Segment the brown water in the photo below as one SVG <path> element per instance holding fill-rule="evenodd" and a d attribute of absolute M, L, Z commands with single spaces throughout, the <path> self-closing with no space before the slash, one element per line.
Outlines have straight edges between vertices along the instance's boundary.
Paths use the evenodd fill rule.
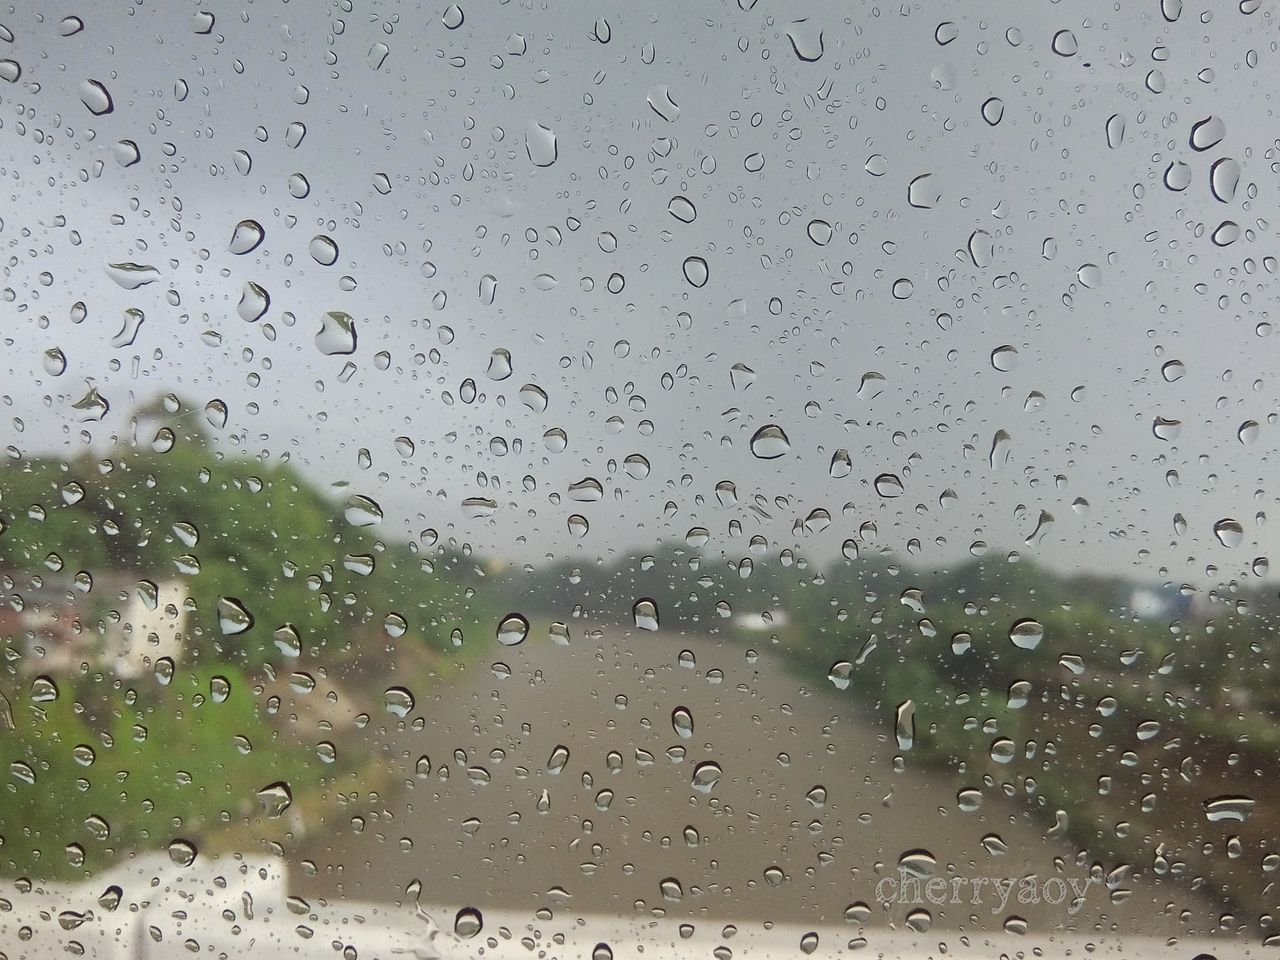
<path fill-rule="evenodd" d="M 767 650 L 764 635 L 754 657 L 743 644 L 696 635 L 602 626 L 594 639 L 576 624 L 571 646 L 554 646 L 538 628 L 517 648 L 497 645 L 453 682 L 418 692 L 415 710 L 400 721 L 374 703 L 358 749 L 378 752 L 395 774 L 375 800 L 359 782 L 341 781 L 303 837 L 285 841 L 297 893 L 314 898 L 401 901 L 411 880 L 421 880 L 424 903 L 629 916 L 702 916 L 742 922 L 842 923 L 846 905 L 863 900 L 874 908 L 868 927 L 902 926 L 914 904 L 895 903 L 886 911 L 875 900 L 878 879 L 897 876 L 900 856 L 921 849 L 933 856 L 951 899 L 959 877 L 962 903 L 929 905 L 933 929 L 1000 930 L 1012 914 L 1027 920 L 1032 933 L 1066 930 L 1181 936 L 1204 930 L 1218 911 L 1200 895 L 1149 874 L 1127 877 L 1119 894 L 1094 883 L 1074 917 L 1064 904 L 1007 902 L 987 888 L 973 905 L 969 877 L 1087 879 L 1089 861 L 1079 865 L 1070 841 L 1046 838 L 1051 820 L 993 786 L 984 788 L 977 812 L 960 812 L 956 792 L 982 783 L 911 759 L 896 773 L 892 716 L 872 717 L 824 680 L 816 687 Z M 723 776 L 709 793 L 691 787 L 695 767 L 707 760 L 721 765 Z M 693 716 L 693 735 L 684 740 L 673 730 L 672 712 L 682 706 Z M 570 757 L 558 776 L 547 768 L 556 746 L 568 747 Z M 1008 852 L 992 856 L 979 841 L 998 834 Z M 666 879 L 679 881 L 681 900 L 664 897 Z M 806 798 L 817 785 L 826 789 L 821 807 Z M 430 757 L 430 776 L 414 773 L 422 756 Z M 697 658 L 693 669 L 677 662 L 683 649 Z M 495 678 L 492 665 L 507 663 L 511 676 Z M 774 866 L 783 874 L 775 886 L 765 878 Z M 299 867 L 304 859 L 314 863 L 314 876 Z M 413 689 L 412 677 L 388 678 Z"/>

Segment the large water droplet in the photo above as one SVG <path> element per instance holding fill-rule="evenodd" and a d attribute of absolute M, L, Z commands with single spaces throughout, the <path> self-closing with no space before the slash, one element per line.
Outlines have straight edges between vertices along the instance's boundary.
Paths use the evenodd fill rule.
<path fill-rule="evenodd" d="M 552 166 L 558 158 L 558 146 L 556 134 L 552 129 L 540 123 L 532 122 L 525 138 L 526 153 L 534 166 L 544 168 Z"/>
<path fill-rule="evenodd" d="M 247 219 L 239 222 L 235 227 L 228 245 L 229 252 L 235 255 L 244 255 L 255 249 L 262 243 L 265 236 L 264 228 L 255 220 Z"/>
<path fill-rule="evenodd" d="M 694 770 L 691 783 L 692 787 L 702 793 L 710 793 L 723 777 L 723 771 L 719 764 L 714 761 L 705 761 L 698 764 Z"/>
<path fill-rule="evenodd" d="M 460 939 L 470 939 L 478 935 L 483 930 L 483 918 L 479 909 L 472 907 L 464 907 L 457 912 L 454 922 L 454 932 Z"/>
<path fill-rule="evenodd" d="M 384 708 L 386 712 L 400 718 L 407 716 L 414 709 L 416 702 L 414 696 L 407 688 L 400 686 L 391 686 L 384 691 Z"/>
<path fill-rule="evenodd" d="M 497 640 L 505 646 L 515 646 L 523 642 L 527 637 L 530 627 L 528 620 L 519 613 L 510 613 L 499 623 L 496 633 Z"/>
<path fill-rule="evenodd" d="M 790 452 L 790 444 L 789 439 L 781 427 L 775 424 L 768 424 L 759 428 L 752 437 L 750 443 L 751 452 L 758 458 L 764 460 L 776 459 Z"/>
<path fill-rule="evenodd" d="M 341 356 L 354 354 L 357 344 L 357 331 L 354 318 L 345 312 L 337 311 L 328 311 L 321 318 L 322 326 L 313 339 L 317 348 L 325 356 Z"/>
<path fill-rule="evenodd" d="M 637 628 L 647 631 L 657 631 L 659 627 L 659 614 L 656 602 L 648 598 L 642 598 L 635 601 L 633 608 L 633 620 Z"/>
<path fill-rule="evenodd" d="M 1231 518 L 1225 518 L 1214 522 L 1213 531 L 1216 537 L 1223 546 L 1233 548 L 1240 546 L 1244 538 L 1244 529 L 1240 522 Z"/>
<path fill-rule="evenodd" d="M 1016 646 L 1025 650 L 1034 650 L 1044 637 L 1044 627 L 1037 620 L 1030 618 L 1020 618 L 1011 625 L 1008 634 L 1010 641 Z"/>
<path fill-rule="evenodd" d="M 264 787 L 257 792 L 257 800 L 267 817 L 272 819 L 279 818 L 292 805 L 293 797 L 290 785 L 283 781 L 278 781 Z"/>
<path fill-rule="evenodd" d="M 86 79 L 80 84 L 79 93 L 81 101 L 94 115 L 101 116 L 112 112 L 114 108 L 113 100 L 107 88 L 99 81 L 92 79 Z"/>
<path fill-rule="evenodd" d="M 238 598 L 226 596 L 221 596 L 217 602 L 217 617 L 220 630 L 225 635 L 237 635 L 245 633 L 253 627 L 255 621 L 253 616 Z"/>
<path fill-rule="evenodd" d="M 824 41 L 822 29 L 815 23 L 807 19 L 794 20 L 787 30 L 787 35 L 796 56 L 802 62 L 816 62 L 822 58 L 824 51 Z"/>

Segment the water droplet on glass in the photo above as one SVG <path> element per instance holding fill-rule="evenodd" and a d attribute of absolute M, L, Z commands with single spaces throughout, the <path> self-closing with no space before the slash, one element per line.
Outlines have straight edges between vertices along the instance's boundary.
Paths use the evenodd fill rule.
<path fill-rule="evenodd" d="M 263 227 L 257 221 L 249 219 L 241 221 L 235 227 L 228 246 L 229 252 L 236 255 L 244 255 L 256 249 L 263 241 L 265 234 Z"/>
<path fill-rule="evenodd" d="M 1212 193 L 1217 200 L 1224 203 L 1230 203 L 1234 198 L 1236 190 L 1242 171 L 1239 162 L 1231 158 L 1221 158 L 1213 163 L 1210 172 L 1210 180 Z"/>
<path fill-rule="evenodd" d="M 86 79 L 80 84 L 79 93 L 81 101 L 94 115 L 101 116 L 112 112 L 114 108 L 113 100 L 107 88 L 99 81 L 92 79 Z"/>
<path fill-rule="evenodd" d="M 940 202 L 941 196 L 937 188 L 932 182 L 932 175 L 927 173 L 917 176 L 909 182 L 907 196 L 909 205 L 918 209 L 931 209 Z"/>
<path fill-rule="evenodd" d="M 650 90 L 646 96 L 646 101 L 654 112 L 665 121 L 674 122 L 678 119 L 680 112 L 679 106 L 672 98 L 668 87 L 663 84 Z"/>
<path fill-rule="evenodd" d="M 696 288 L 702 288 L 709 280 L 709 269 L 706 260 L 698 256 L 690 256 L 684 260 L 682 268 L 685 279 Z"/>
<path fill-rule="evenodd" d="M 822 58 L 824 51 L 823 30 L 816 24 L 807 19 L 800 19 L 792 22 L 787 31 L 787 35 L 796 56 L 801 62 L 816 62 Z"/>
<path fill-rule="evenodd" d="M 677 735 L 683 739 L 688 739 L 692 737 L 694 730 L 694 723 L 692 713 L 688 708 L 681 706 L 676 708 L 672 711 L 671 720 L 672 728 Z"/>
<path fill-rule="evenodd" d="M 1256 801 L 1250 797 L 1239 795 L 1224 795 L 1204 801 L 1203 806 L 1207 820 L 1214 823 L 1229 822 L 1245 822 L 1250 816 L 1255 806 Z"/>
<path fill-rule="evenodd" d="M 133 290 L 154 282 L 161 277 L 160 271 L 154 266 L 129 262 L 107 264 L 107 273 L 122 289 Z"/>
<path fill-rule="evenodd" d="M 998 371 L 1005 372 L 1010 372 L 1017 366 L 1018 352 L 1014 346 L 1005 344 L 992 350 L 990 361 L 993 368 Z"/>
<path fill-rule="evenodd" d="M 289 784 L 283 781 L 278 781 L 264 787 L 257 792 L 257 801 L 267 817 L 272 819 L 280 817 L 292 804 L 293 796 Z"/>
<path fill-rule="evenodd" d="M 779 458 L 790 452 L 790 444 L 789 439 L 781 427 L 775 424 L 768 424 L 759 428 L 752 437 L 750 443 L 751 452 L 759 459 L 768 460 Z"/>
<path fill-rule="evenodd" d="M 932 924 L 932 915 L 927 909 L 921 908 L 917 908 L 908 912 L 904 921 L 907 927 L 914 932 L 923 934 L 928 931 Z"/>
<path fill-rule="evenodd" d="M 357 332 L 354 318 L 345 312 L 337 311 L 328 311 L 321 318 L 321 328 L 316 334 L 314 340 L 317 349 L 326 356 L 341 356 L 350 355 L 355 352 L 357 343 Z"/>
<path fill-rule="evenodd" d="M 492 381 L 503 381 L 510 377 L 513 371 L 511 353 L 503 348 L 495 348 L 490 355 L 486 374 Z"/>
<path fill-rule="evenodd" d="M 416 703 L 414 696 L 407 688 L 400 686 L 391 686 L 384 691 L 384 707 L 387 713 L 403 718 L 413 711 Z"/>
<path fill-rule="evenodd" d="M 65 372 L 67 365 L 67 358 L 61 349 L 57 347 L 52 347 L 43 352 L 42 361 L 44 370 L 52 376 L 59 376 Z"/>
<path fill-rule="evenodd" d="M 678 220 L 686 224 L 695 222 L 697 214 L 695 205 L 687 198 L 681 195 L 671 197 L 667 208 L 669 213 Z"/>
<path fill-rule="evenodd" d="M 1205 151 L 1215 146 L 1224 139 L 1226 132 L 1225 125 L 1221 119 L 1216 116 L 1211 115 L 1193 124 L 1189 140 L 1190 146 L 1195 150 L 1199 152 Z"/>
<path fill-rule="evenodd" d="M 552 166 L 558 158 L 558 146 L 556 134 L 552 129 L 540 123 L 532 122 L 525 138 L 526 151 L 529 159 L 536 167 L 544 168 Z"/>
<path fill-rule="evenodd" d="M 1216 537 L 1223 546 L 1233 548 L 1240 546 L 1244 538 L 1244 528 L 1237 520 L 1230 518 L 1225 518 L 1214 522 L 1213 531 Z"/>
<path fill-rule="evenodd" d="M 899 704 L 895 710 L 895 736 L 899 750 L 907 751 L 911 749 L 914 743 L 915 733 L 915 705 L 913 700 L 908 699 Z"/>
<path fill-rule="evenodd" d="M 234 597 L 222 596 L 217 600 L 217 617 L 220 630 L 225 635 L 238 635 L 246 632 L 252 628 L 255 621 L 253 616 L 240 600 Z"/>
<path fill-rule="evenodd" d="M 1174 441 L 1180 434 L 1183 423 L 1179 420 L 1158 416 L 1153 419 L 1152 432 L 1155 437 L 1164 441 Z"/>
<path fill-rule="evenodd" d="M 175 839 L 167 846 L 170 859 L 176 864 L 183 867 L 190 867 L 197 858 L 198 853 L 195 844 L 187 840 L 181 839 Z"/>
<path fill-rule="evenodd" d="M 473 907 L 465 907 L 457 911 L 454 922 L 454 932 L 460 939 L 470 939 L 478 935 L 483 930 L 483 918 L 480 910 Z"/>
<path fill-rule="evenodd" d="M 841 479 L 850 475 L 852 471 L 851 455 L 847 449 L 841 448 L 835 451 L 829 466 L 829 477 L 836 479 Z"/>
<path fill-rule="evenodd" d="M 1010 641 L 1016 646 L 1025 650 L 1034 650 L 1044 637 L 1044 626 L 1033 618 L 1022 618 L 1015 621 L 1009 629 L 1008 634 Z"/>
<path fill-rule="evenodd" d="M 514 646 L 523 642 L 527 637 L 530 627 L 528 620 L 519 613 L 511 613 L 502 619 L 497 628 L 496 635 L 499 642 L 507 646 Z"/>
<path fill-rule="evenodd" d="M 904 491 L 903 483 L 897 475 L 889 473 L 877 475 L 873 484 L 877 494 L 884 498 L 894 498 L 902 495 Z"/>
<path fill-rule="evenodd" d="M 657 606 L 654 600 L 645 597 L 635 601 L 633 608 L 633 620 L 637 628 L 647 631 L 657 631 L 659 627 L 659 615 Z"/>
<path fill-rule="evenodd" d="M 1071 30 L 1063 29 L 1054 33 L 1051 43 L 1051 48 L 1055 54 L 1064 57 L 1071 57 L 1078 53 L 1079 47 L 1077 39 Z"/>
<path fill-rule="evenodd" d="M 338 245 L 332 238 L 326 235 L 315 235 L 308 244 L 308 251 L 313 260 L 317 263 L 324 266 L 330 266 L 337 262 L 339 255 Z"/>
<path fill-rule="evenodd" d="M 851 677 L 853 669 L 853 664 L 846 660 L 841 660 L 832 664 L 828 673 L 828 679 L 838 690 L 847 690 L 851 684 Z"/>
<path fill-rule="evenodd" d="M 383 518 L 383 511 L 377 502 L 364 495 L 351 495 L 344 505 L 344 516 L 348 524 L 355 527 L 364 527 L 380 524 Z"/>

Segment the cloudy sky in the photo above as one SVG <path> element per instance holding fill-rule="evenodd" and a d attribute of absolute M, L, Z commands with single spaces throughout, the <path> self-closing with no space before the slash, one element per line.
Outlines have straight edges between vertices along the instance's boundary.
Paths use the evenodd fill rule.
<path fill-rule="evenodd" d="M 1273 548 L 1276 382 L 1271 287 L 1275 271 L 1272 13 L 1238 5 L 1061 3 L 811 4 L 803 11 L 775 2 L 544 5 L 467 0 L 460 5 L 250 3 L 205 15 L 186 5 L 145 3 L 87 9 L 78 24 L 23 3 L 1 21 L 13 39 L 0 46 L 0 165 L 3 195 L 6 445 L 24 454 L 69 453 L 128 433 L 130 407 L 160 392 L 228 406 L 227 425 L 210 428 L 221 451 L 290 459 L 313 479 L 377 499 L 394 534 L 430 528 L 516 564 L 645 548 L 706 526 L 710 555 L 745 556 L 749 537 L 825 559 L 874 521 L 863 543 L 939 567 L 975 552 L 1020 552 L 1052 565 L 1214 585 L 1244 575 Z M 111 405 L 102 422 L 82 421 L 88 380 Z M 597 479 L 600 501 L 575 500 L 570 485 Z M 786 436 L 756 445 L 750 439 L 770 425 Z M 1214 536 L 1222 519 L 1239 522 L 1241 535 Z M 330 310 L 354 318 L 353 344 Z"/>

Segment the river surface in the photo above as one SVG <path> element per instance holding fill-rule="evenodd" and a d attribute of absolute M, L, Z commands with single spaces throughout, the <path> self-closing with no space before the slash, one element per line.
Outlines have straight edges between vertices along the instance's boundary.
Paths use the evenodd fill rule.
<path fill-rule="evenodd" d="M 422 902 L 477 908 L 678 919 L 842 925 L 854 937 L 860 927 L 907 929 L 908 914 L 931 931 L 1002 931 L 1010 917 L 1023 918 L 1030 933 L 1201 935 L 1221 911 L 1181 882 L 1158 878 L 1139 865 L 1112 890 L 1095 881 L 1073 915 L 1070 896 L 1061 904 L 1020 902 L 1017 889 L 1001 909 L 1001 895 L 973 878 L 1035 878 L 1044 894 L 1057 895 L 1053 877 L 1084 884 L 1092 861 L 1080 858 L 1069 840 L 1047 838 L 1051 818 L 973 777 L 906 758 L 899 773 L 891 717 L 874 717 L 829 683 L 804 678 L 768 648 L 767 634 L 755 644 L 661 630 L 574 625 L 571 645 L 557 646 L 536 628 L 519 647 L 493 646 L 454 680 L 416 691 L 412 676 L 388 675 L 388 682 L 414 690 L 417 704 L 402 720 L 369 703 L 370 723 L 345 750 L 376 752 L 392 775 L 374 796 L 354 778 L 340 780 L 305 830 L 283 838 L 293 885 L 302 896 L 326 900 L 401 901 L 413 880 L 420 881 Z M 877 902 L 877 882 L 897 878 L 901 856 L 925 850 L 946 882 L 945 903 Z M 693 787 L 695 770 L 706 761 L 718 764 L 724 775 L 706 792 Z M 967 786 L 981 788 L 982 803 L 975 812 L 961 812 L 956 793 Z M 846 921 L 845 908 L 859 900 L 873 907 L 866 923 Z M 693 716 L 693 734 L 681 737 L 672 721 L 679 707 Z M 560 746 L 569 756 L 558 773 L 550 759 Z M 989 835 L 998 835 L 1005 852 L 993 855 Z"/>

